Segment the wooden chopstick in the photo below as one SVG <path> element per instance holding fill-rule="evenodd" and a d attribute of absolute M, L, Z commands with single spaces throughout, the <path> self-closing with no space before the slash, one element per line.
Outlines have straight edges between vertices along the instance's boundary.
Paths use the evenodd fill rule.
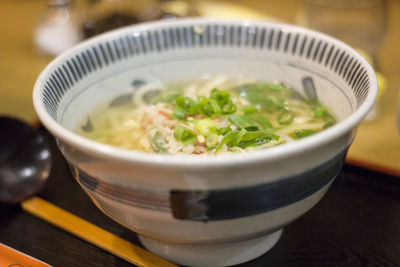
<path fill-rule="evenodd" d="M 26 200 L 21 203 L 23 209 L 28 212 L 42 219 L 97 246 L 129 262 L 141 267 L 177 267 L 177 265 L 171 263 L 162 258 L 147 251 L 105 230 L 46 201 L 38 197 L 33 197 Z"/>

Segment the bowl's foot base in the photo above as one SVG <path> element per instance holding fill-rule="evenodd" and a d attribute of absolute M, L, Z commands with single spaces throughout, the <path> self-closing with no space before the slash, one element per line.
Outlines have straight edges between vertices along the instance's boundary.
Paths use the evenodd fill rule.
<path fill-rule="evenodd" d="M 139 236 L 142 243 L 147 249 L 158 255 L 175 263 L 187 266 L 210 266 L 214 267 L 219 266 L 229 266 L 238 264 L 249 261 L 258 257 L 270 250 L 277 242 L 282 234 L 282 230 L 279 230 L 270 234 L 254 239 L 238 242 L 221 244 L 199 245 L 189 245 L 166 243 L 160 242 L 156 240 L 148 238 L 144 236 Z"/>

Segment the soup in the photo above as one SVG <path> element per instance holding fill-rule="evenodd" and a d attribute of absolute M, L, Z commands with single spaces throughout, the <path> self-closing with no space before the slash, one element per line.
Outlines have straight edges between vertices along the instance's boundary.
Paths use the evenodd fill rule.
<path fill-rule="evenodd" d="M 243 152 L 268 148 L 297 140 L 314 134 L 335 124 L 336 120 L 329 110 L 318 101 L 314 99 L 306 99 L 294 90 L 281 84 L 256 81 L 240 82 L 219 77 L 213 79 L 184 82 L 176 82 L 165 85 L 148 85 L 138 84 L 139 89 L 134 94 L 130 94 L 119 97 L 110 103 L 108 107 L 97 114 L 92 114 L 78 127 L 77 132 L 86 137 L 102 143 L 126 149 L 165 154 L 211 154 Z"/>

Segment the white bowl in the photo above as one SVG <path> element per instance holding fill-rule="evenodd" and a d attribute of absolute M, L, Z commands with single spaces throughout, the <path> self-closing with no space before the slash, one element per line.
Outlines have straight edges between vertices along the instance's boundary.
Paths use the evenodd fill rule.
<path fill-rule="evenodd" d="M 59 147 L 69 164 L 76 179 L 100 209 L 116 221 L 138 233 L 144 246 L 155 253 L 180 264 L 194 266 L 228 266 L 248 261 L 268 251 L 279 239 L 282 228 L 312 208 L 323 196 L 341 169 L 347 150 L 355 136 L 355 129 L 372 106 L 377 92 L 376 78 L 372 69 L 362 56 L 345 44 L 324 34 L 285 24 L 241 20 L 188 19 L 149 23 L 120 29 L 89 40 L 59 56 L 45 68 L 36 82 L 34 90 L 34 105 L 42 122 L 57 139 Z M 213 156 L 177 155 L 161 155 L 120 149 L 85 139 L 74 132 L 75 127 L 92 109 L 121 95 L 133 93 L 132 81 L 139 79 L 148 82 L 160 82 L 218 74 L 223 74 L 229 77 L 248 76 L 264 80 L 284 82 L 306 97 L 315 97 L 332 110 L 339 121 L 335 126 L 299 141 L 245 154 L 229 154 Z"/>

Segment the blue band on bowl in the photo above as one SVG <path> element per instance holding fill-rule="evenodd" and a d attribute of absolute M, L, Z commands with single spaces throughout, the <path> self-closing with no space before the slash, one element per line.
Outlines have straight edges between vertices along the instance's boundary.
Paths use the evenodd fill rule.
<path fill-rule="evenodd" d="M 311 170 L 289 178 L 279 180 L 275 182 L 244 188 L 221 190 L 208 190 L 198 191 L 174 190 L 170 192 L 170 201 L 172 213 L 175 218 L 183 220 L 208 221 L 231 219 L 255 215 L 277 209 L 294 203 L 311 195 L 321 189 L 334 179 L 340 171 L 346 155 L 346 150 L 327 162 Z"/>
<path fill-rule="evenodd" d="M 139 208 L 164 212 L 172 213 L 173 217 L 181 220 L 204 221 L 222 220 L 238 218 L 264 213 L 273 210 L 292 204 L 309 196 L 321 189 L 334 179 L 340 171 L 344 161 L 347 149 L 327 162 L 315 168 L 303 173 L 274 182 L 248 187 L 244 187 L 231 189 L 211 190 L 173 190 L 163 193 L 120 186 L 109 183 L 95 177 L 76 167 L 71 165 L 71 169 L 75 177 L 78 181 L 90 194 L 94 196 L 98 195 L 127 205 Z"/>

